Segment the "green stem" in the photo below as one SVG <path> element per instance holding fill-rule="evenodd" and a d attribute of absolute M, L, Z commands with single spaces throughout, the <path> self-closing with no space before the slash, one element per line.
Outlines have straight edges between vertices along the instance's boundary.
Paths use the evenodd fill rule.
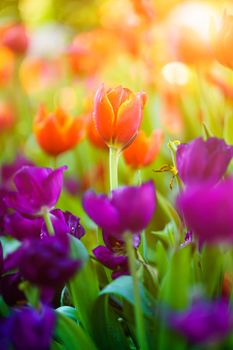
<path fill-rule="evenodd" d="M 118 162 L 120 154 L 120 153 L 119 149 L 113 147 L 109 147 L 109 167 L 110 185 L 110 191 L 118 187 Z"/>
<path fill-rule="evenodd" d="M 136 325 L 136 331 L 139 347 L 140 350 L 148 350 L 147 342 L 144 323 L 140 294 L 135 261 L 135 256 L 134 249 L 132 243 L 132 234 L 128 233 L 126 233 L 124 237 L 126 245 L 130 271 L 133 281 L 134 304 L 135 321 Z"/>
<path fill-rule="evenodd" d="M 145 261 L 147 261 L 147 247 L 146 232 L 144 229 L 141 233 L 141 240 L 143 256 Z M 136 185 L 141 186 L 142 182 L 142 176 L 141 171 L 139 168 L 136 173 L 137 178 L 137 182 Z"/>
<path fill-rule="evenodd" d="M 51 214 L 47 211 L 45 211 L 45 213 L 43 215 L 44 220 L 49 234 L 52 235 L 54 235 L 55 234 L 53 226 L 50 215 Z"/>

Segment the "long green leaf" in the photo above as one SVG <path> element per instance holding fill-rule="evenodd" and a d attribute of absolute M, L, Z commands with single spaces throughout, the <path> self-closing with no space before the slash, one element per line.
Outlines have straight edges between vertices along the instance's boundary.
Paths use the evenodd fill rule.
<path fill-rule="evenodd" d="M 55 330 L 54 335 L 55 339 L 58 339 L 66 350 L 97 350 L 96 346 L 94 344 L 86 332 L 72 320 L 64 315 L 63 313 L 59 312 L 56 311 L 57 317 Z"/>

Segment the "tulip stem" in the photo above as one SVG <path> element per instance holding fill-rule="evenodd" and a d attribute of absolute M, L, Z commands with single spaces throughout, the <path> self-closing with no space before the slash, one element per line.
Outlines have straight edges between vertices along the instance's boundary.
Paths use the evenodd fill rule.
<path fill-rule="evenodd" d="M 138 280 L 136 268 L 135 254 L 132 242 L 132 234 L 130 233 L 126 233 L 124 237 L 125 241 L 128 259 L 130 271 L 133 281 L 134 306 L 135 321 L 136 327 L 136 331 L 139 347 L 140 350 L 148 350 L 145 329 L 141 302 L 140 293 Z"/>
<path fill-rule="evenodd" d="M 45 211 L 43 215 L 44 220 L 49 234 L 52 235 L 54 235 L 55 234 L 53 226 L 50 215 L 49 211 Z"/>
<path fill-rule="evenodd" d="M 110 191 L 118 187 L 118 164 L 120 153 L 119 149 L 113 147 L 109 147 L 109 168 L 110 186 Z"/>

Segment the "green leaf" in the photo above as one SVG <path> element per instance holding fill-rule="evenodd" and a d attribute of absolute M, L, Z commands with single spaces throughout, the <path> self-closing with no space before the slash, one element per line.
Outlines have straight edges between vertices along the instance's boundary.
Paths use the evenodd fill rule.
<path fill-rule="evenodd" d="M 177 230 L 180 231 L 183 225 L 178 214 L 174 208 L 168 200 L 157 190 L 156 189 L 157 201 L 158 199 L 158 204 L 162 209 L 169 219 L 173 221 L 176 226 Z"/>
<path fill-rule="evenodd" d="M 71 319 L 76 322 L 77 322 L 77 312 L 75 308 L 68 306 L 62 306 L 58 308 L 57 307 L 56 311 L 63 314 L 67 317 Z"/>
<path fill-rule="evenodd" d="M 220 292 L 220 288 L 222 280 L 223 266 L 223 255 L 220 248 L 216 246 L 205 246 L 202 251 L 201 256 L 201 262 L 203 282 L 206 288 L 206 291 L 209 297 L 217 294 Z"/>
<path fill-rule="evenodd" d="M 108 295 L 104 297 L 99 297 L 95 304 L 93 316 L 93 320 L 94 338 L 97 345 L 99 349 L 104 350 L 109 350 L 111 347 L 111 350 L 129 350 L 129 344 L 126 336 L 123 329 L 122 321 L 109 303 Z M 94 315 L 98 315 L 98 318 L 94 317 Z"/>
<path fill-rule="evenodd" d="M 189 294 L 190 274 L 191 265 L 190 258 L 191 260 L 190 253 L 190 247 L 186 245 L 186 247 L 176 250 L 172 256 L 169 262 L 168 268 L 168 272 L 163 281 L 161 289 L 161 301 L 165 303 L 174 309 L 181 309 L 185 308 L 188 303 Z"/>
<path fill-rule="evenodd" d="M 71 247 L 71 254 L 73 258 L 81 259 L 83 263 L 82 267 L 68 284 L 68 287 L 72 301 L 77 311 L 78 318 L 81 322 L 84 328 L 91 334 L 92 332 L 91 320 L 93 307 L 96 300 L 98 296 L 99 290 L 98 281 L 96 272 L 94 264 L 90 259 L 87 251 L 81 241 L 72 236 L 70 237 Z"/>
<path fill-rule="evenodd" d="M 55 339 L 59 340 L 59 342 L 62 342 L 63 348 L 67 350 L 86 350 L 84 349 L 93 350 L 97 350 L 96 346 L 94 344 L 86 332 L 72 320 L 64 315 L 63 313 L 59 312 L 56 311 L 57 317 L 55 330 L 54 335 Z"/>
<path fill-rule="evenodd" d="M 113 281 L 103 289 L 100 293 L 101 296 L 107 295 L 113 295 L 116 297 L 122 298 L 132 305 L 134 304 L 133 287 L 133 281 L 131 276 L 122 276 Z M 139 285 L 141 302 L 142 304 L 142 310 L 145 316 L 152 317 L 153 317 L 154 313 L 155 304 L 153 299 L 149 293 L 144 287 L 141 283 Z"/>

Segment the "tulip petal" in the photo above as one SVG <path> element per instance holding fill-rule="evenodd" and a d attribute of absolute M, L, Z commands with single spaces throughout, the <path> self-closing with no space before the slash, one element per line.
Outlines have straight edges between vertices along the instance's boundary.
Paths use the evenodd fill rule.
<path fill-rule="evenodd" d="M 123 103 L 119 108 L 115 128 L 114 133 L 114 137 L 116 144 L 121 144 L 125 145 L 131 142 L 137 133 L 138 129 L 140 126 L 142 118 L 142 103 L 141 98 L 139 94 L 135 95 L 132 94 L 130 98 Z"/>
<path fill-rule="evenodd" d="M 110 102 L 108 99 L 104 90 L 104 85 L 102 85 L 97 91 L 96 96 L 95 94 L 94 109 L 94 118 L 96 126 L 97 129 L 100 135 L 105 142 L 111 142 L 113 135 L 113 129 L 115 117 L 114 116 L 114 112 Z"/>

